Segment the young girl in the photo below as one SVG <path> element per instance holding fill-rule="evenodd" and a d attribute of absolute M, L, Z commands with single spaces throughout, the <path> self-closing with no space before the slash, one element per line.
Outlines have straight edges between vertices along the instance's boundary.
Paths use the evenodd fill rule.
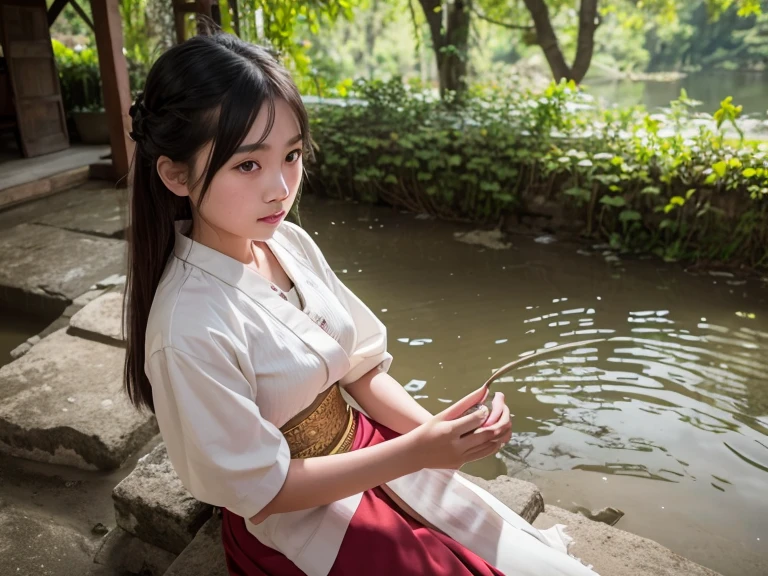
<path fill-rule="evenodd" d="M 285 221 L 301 183 L 303 154 L 310 149 L 307 112 L 289 75 L 267 51 L 225 34 L 198 36 L 165 52 L 149 72 L 144 92 L 131 109 L 136 146 L 131 211 L 126 386 L 134 404 L 154 410 L 174 469 L 193 497 L 223 509 L 223 539 L 229 572 L 238 575 L 463 575 L 586 576 L 594 573 L 565 552 L 568 540 L 559 527 L 540 533 L 492 496 L 453 472 L 465 463 L 491 455 L 511 438 L 510 412 L 498 394 L 492 408 L 461 416 L 468 408 L 484 400 L 481 388 L 433 418 L 387 372 L 393 357 L 387 352 L 385 328 L 369 309 L 337 278 L 309 234 Z"/>

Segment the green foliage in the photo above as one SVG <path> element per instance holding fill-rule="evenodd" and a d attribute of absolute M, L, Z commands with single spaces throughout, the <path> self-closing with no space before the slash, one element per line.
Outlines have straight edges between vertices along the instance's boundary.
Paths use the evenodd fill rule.
<path fill-rule="evenodd" d="M 541 94 L 475 88 L 461 107 L 448 106 L 435 97 L 414 90 L 396 81 L 356 82 L 345 105 L 315 104 L 311 113 L 318 160 L 312 180 L 332 196 L 385 203 L 416 212 L 425 212 L 445 218 L 493 224 L 503 217 L 525 213 L 543 204 L 555 210 L 565 222 L 578 223 L 585 236 L 606 239 L 626 252 L 653 252 L 667 259 L 729 260 L 757 267 L 768 267 L 768 146 L 750 144 L 730 145 L 722 131 L 727 125 L 738 126 L 738 109 L 728 97 L 706 127 L 692 128 L 684 94 L 674 106 L 676 118 L 653 116 L 641 109 L 596 109 L 573 84 L 554 84 Z"/>
<path fill-rule="evenodd" d="M 96 50 L 92 48 L 86 48 L 78 51 L 68 48 L 58 41 L 53 39 L 52 43 L 54 55 L 58 69 L 64 107 L 67 112 L 92 111 L 98 111 L 103 110 L 103 100 L 99 67 Z"/>
<path fill-rule="evenodd" d="M 242 39 L 256 43 L 269 44 L 283 55 L 285 64 L 300 76 L 305 77 L 311 73 L 312 63 L 307 51 L 309 44 L 307 40 L 299 38 L 299 31 L 307 31 L 315 35 L 319 34 L 322 26 L 329 27 L 341 18 L 349 20 L 353 19 L 353 9 L 360 0 L 304 0 L 300 2 L 293 0 L 238 0 L 239 35 Z M 222 29 L 235 34 L 235 24 L 234 13 L 228 2 L 221 3 L 222 19 Z"/>

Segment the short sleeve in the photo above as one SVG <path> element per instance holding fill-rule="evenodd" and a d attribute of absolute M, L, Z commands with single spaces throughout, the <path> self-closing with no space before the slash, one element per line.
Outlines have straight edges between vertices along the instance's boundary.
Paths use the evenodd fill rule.
<path fill-rule="evenodd" d="M 153 353 L 147 364 L 147 374 L 152 386 L 156 417 L 173 466 L 187 490 L 198 500 L 227 509 L 247 519 L 261 511 L 277 494 L 283 486 L 290 463 L 290 450 L 280 430 L 262 417 L 255 402 L 254 391 L 236 364 L 221 351 L 206 361 L 175 348 L 168 347 Z"/>

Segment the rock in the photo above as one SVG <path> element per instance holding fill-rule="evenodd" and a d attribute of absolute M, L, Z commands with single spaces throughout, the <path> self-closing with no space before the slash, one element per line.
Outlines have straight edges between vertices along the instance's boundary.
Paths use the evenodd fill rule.
<path fill-rule="evenodd" d="M 494 230 L 475 230 L 467 232 L 458 232 L 454 233 L 454 238 L 460 242 L 472 245 L 477 245 L 496 250 L 509 249 L 511 244 L 503 241 L 503 234 L 500 230 L 496 229 Z"/>
<path fill-rule="evenodd" d="M 72 316 L 70 323 L 74 333 L 88 337 L 96 336 L 111 339 L 119 342 L 124 340 L 122 326 L 123 293 L 119 292 L 107 292 L 94 300 Z"/>
<path fill-rule="evenodd" d="M 83 186 L 74 193 L 68 193 L 56 199 L 57 207 L 34 219 L 33 222 L 62 229 L 85 233 L 105 237 L 122 237 L 127 224 L 126 190 L 113 188 L 89 189 Z"/>
<path fill-rule="evenodd" d="M 143 576 L 162 576 L 176 559 L 177 555 L 157 547 L 138 538 L 117 526 L 109 532 L 95 556 L 93 563 L 109 569 L 108 574 L 139 574 Z M 194 570 L 189 574 L 195 574 Z"/>
<path fill-rule="evenodd" d="M 82 294 L 73 300 L 72 307 L 77 307 L 77 311 L 78 311 L 96 299 L 104 293 L 103 289 L 95 288 L 97 289 L 92 289 Z"/>
<path fill-rule="evenodd" d="M 196 500 L 184 487 L 172 467 L 164 444 L 160 444 L 151 452 L 140 460 L 133 472 L 115 487 L 113 495 L 117 525 L 145 541 L 176 554 L 180 553 L 193 539 L 200 528 L 211 515 L 212 507 Z"/>
<path fill-rule="evenodd" d="M 544 509 L 544 502 L 541 494 L 537 486 L 531 483 L 502 475 L 491 481 L 461 473 L 466 478 L 490 493 L 531 524 Z"/>
<path fill-rule="evenodd" d="M 12 350 L 11 350 L 10 354 L 11 358 L 15 360 L 19 358 L 25 354 L 31 349 L 34 344 L 29 340 L 27 340 Z"/>
<path fill-rule="evenodd" d="M 717 573 L 680 556 L 655 542 L 602 523 L 590 520 L 580 514 L 572 513 L 554 506 L 547 506 L 545 511 L 534 521 L 534 528 L 547 529 L 556 524 L 564 524 L 568 535 L 574 538 L 574 542 L 570 549 L 571 554 L 592 565 L 599 576 L 719 576 Z"/>
<path fill-rule="evenodd" d="M 109 529 L 101 523 L 96 523 L 91 530 L 92 534 L 98 535 L 102 536 L 107 534 L 109 531 Z"/>
<path fill-rule="evenodd" d="M 193 574 L 197 576 L 229 576 L 226 563 L 221 534 L 221 518 L 215 514 L 200 530 L 190 545 L 183 551 L 169 568 L 164 576 L 188 576 Z"/>
<path fill-rule="evenodd" d="M 71 576 L 75 574 L 85 574 L 91 564 L 96 545 L 72 528 L 57 523 L 49 518 L 38 516 L 30 511 L 9 507 L 0 510 L 0 568 L 2 575 L 47 576 Z"/>
<path fill-rule="evenodd" d="M 129 402 L 123 390 L 124 349 L 71 336 L 61 330 L 43 339 L 21 358 L 0 368 L 0 450 L 15 456 L 90 469 L 113 469 L 118 467 L 133 453 L 159 432 L 153 415 L 136 410 Z"/>
<path fill-rule="evenodd" d="M 97 281 L 122 270 L 124 263 L 125 241 L 96 237 L 46 226 L 22 224 L 0 232 L 0 261 L 3 265 L 0 269 L 0 303 L 36 313 L 56 311 L 60 312 L 74 299 L 85 292 Z"/>

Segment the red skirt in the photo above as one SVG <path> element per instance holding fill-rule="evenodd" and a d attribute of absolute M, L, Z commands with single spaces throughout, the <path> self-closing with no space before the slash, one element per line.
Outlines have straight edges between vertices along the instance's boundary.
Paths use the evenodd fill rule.
<path fill-rule="evenodd" d="M 328 576 L 392 576 L 504 576 L 501 572 L 448 536 L 424 526 L 407 515 L 378 487 L 365 492 L 361 502 L 349 525 L 337 557 Z M 235 576 L 304 576 L 303 572 L 290 560 L 282 554 L 260 543 L 247 529 L 243 518 L 223 509 L 222 535 L 229 574 Z M 352 450 L 374 445 L 396 437 L 397 433 L 367 418 L 362 414 L 358 414 L 358 426 Z"/>

